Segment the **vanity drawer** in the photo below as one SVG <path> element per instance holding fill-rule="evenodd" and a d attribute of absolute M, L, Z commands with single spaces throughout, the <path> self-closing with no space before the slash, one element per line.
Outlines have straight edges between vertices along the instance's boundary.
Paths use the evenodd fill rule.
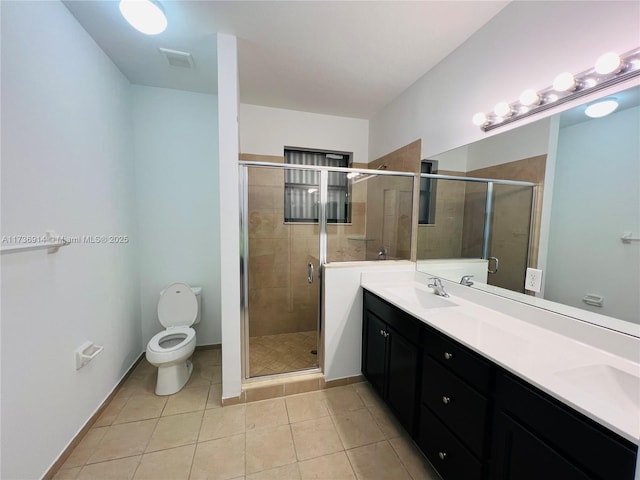
<path fill-rule="evenodd" d="M 423 344 L 425 352 L 480 391 L 485 394 L 489 391 L 491 382 L 492 370 L 491 364 L 467 348 L 451 340 L 445 338 L 430 328 L 426 327 L 423 331 Z"/>
<path fill-rule="evenodd" d="M 439 418 L 446 425 L 479 457 L 482 457 L 485 440 L 485 435 L 488 419 L 489 402 L 486 398 L 443 367 L 430 357 L 425 354 L 423 362 L 422 402 L 430 408 Z"/>
<path fill-rule="evenodd" d="M 363 292 L 364 306 L 365 310 L 369 310 L 401 334 L 408 340 L 416 344 L 419 344 L 420 332 L 423 324 L 410 315 L 390 304 L 365 289 Z"/>
<path fill-rule="evenodd" d="M 608 430 L 586 417 L 531 386 L 525 384 L 508 374 L 502 373 L 497 377 L 496 390 L 496 400 L 500 409 L 532 432 L 564 457 L 594 478 L 605 479 L 627 479 L 631 480 L 634 476 L 637 446 Z M 496 440 L 494 448 L 500 448 L 500 442 Z"/>
<path fill-rule="evenodd" d="M 483 472 L 482 464 L 474 457 L 472 453 L 463 446 L 433 414 L 428 408 L 421 406 L 421 413 L 419 439 L 419 445 L 426 456 L 444 480 L 481 480 Z"/>

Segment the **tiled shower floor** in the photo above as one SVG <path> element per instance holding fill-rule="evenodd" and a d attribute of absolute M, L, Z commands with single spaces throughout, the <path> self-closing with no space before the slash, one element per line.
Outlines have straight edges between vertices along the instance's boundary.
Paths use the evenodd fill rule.
<path fill-rule="evenodd" d="M 145 361 L 138 366 L 56 475 L 55 479 L 151 479 L 155 480 L 236 479 L 287 479 L 434 480 L 438 478 L 424 458 L 366 382 L 221 408 L 221 372 L 219 350 L 197 351 L 194 356 L 194 372 L 187 386 L 175 395 L 160 397 L 154 395 L 155 369 Z"/>
<path fill-rule="evenodd" d="M 317 351 L 317 331 L 302 332 L 250 337 L 249 341 L 250 373 L 251 377 L 291 372 L 318 367 L 317 354 L 311 354 L 312 350 Z"/>

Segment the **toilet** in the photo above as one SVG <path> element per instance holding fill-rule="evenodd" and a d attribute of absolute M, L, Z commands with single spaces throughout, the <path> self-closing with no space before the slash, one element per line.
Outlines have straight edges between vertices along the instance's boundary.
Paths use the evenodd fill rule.
<path fill-rule="evenodd" d="M 174 283 L 161 292 L 157 308 L 159 321 L 166 329 L 157 334 L 149 341 L 146 351 L 146 358 L 150 363 L 158 368 L 157 382 L 155 391 L 156 395 L 169 395 L 180 391 L 189 379 L 193 369 L 191 358 L 196 346 L 196 336 L 195 331 L 191 326 L 200 322 L 201 316 L 201 287 L 191 287 L 183 283 Z"/>

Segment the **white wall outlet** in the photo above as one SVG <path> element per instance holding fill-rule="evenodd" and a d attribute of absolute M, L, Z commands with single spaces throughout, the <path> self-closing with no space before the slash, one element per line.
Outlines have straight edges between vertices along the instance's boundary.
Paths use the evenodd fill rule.
<path fill-rule="evenodd" d="M 526 272 L 525 283 L 525 289 L 531 291 L 536 292 L 540 292 L 541 288 L 542 278 L 543 271 L 538 269 L 531 268 L 527 268 Z"/>

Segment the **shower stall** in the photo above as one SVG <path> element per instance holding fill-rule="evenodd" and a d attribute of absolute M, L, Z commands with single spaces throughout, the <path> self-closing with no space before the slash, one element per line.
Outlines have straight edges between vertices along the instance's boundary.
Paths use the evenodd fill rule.
<path fill-rule="evenodd" d="M 240 161 L 241 200 L 241 263 L 244 354 L 244 377 L 250 378 L 304 371 L 319 371 L 323 352 L 321 329 L 322 267 L 326 262 L 337 262 L 410 258 L 412 205 L 414 174 L 406 172 L 390 172 L 364 169 L 257 161 Z"/>

